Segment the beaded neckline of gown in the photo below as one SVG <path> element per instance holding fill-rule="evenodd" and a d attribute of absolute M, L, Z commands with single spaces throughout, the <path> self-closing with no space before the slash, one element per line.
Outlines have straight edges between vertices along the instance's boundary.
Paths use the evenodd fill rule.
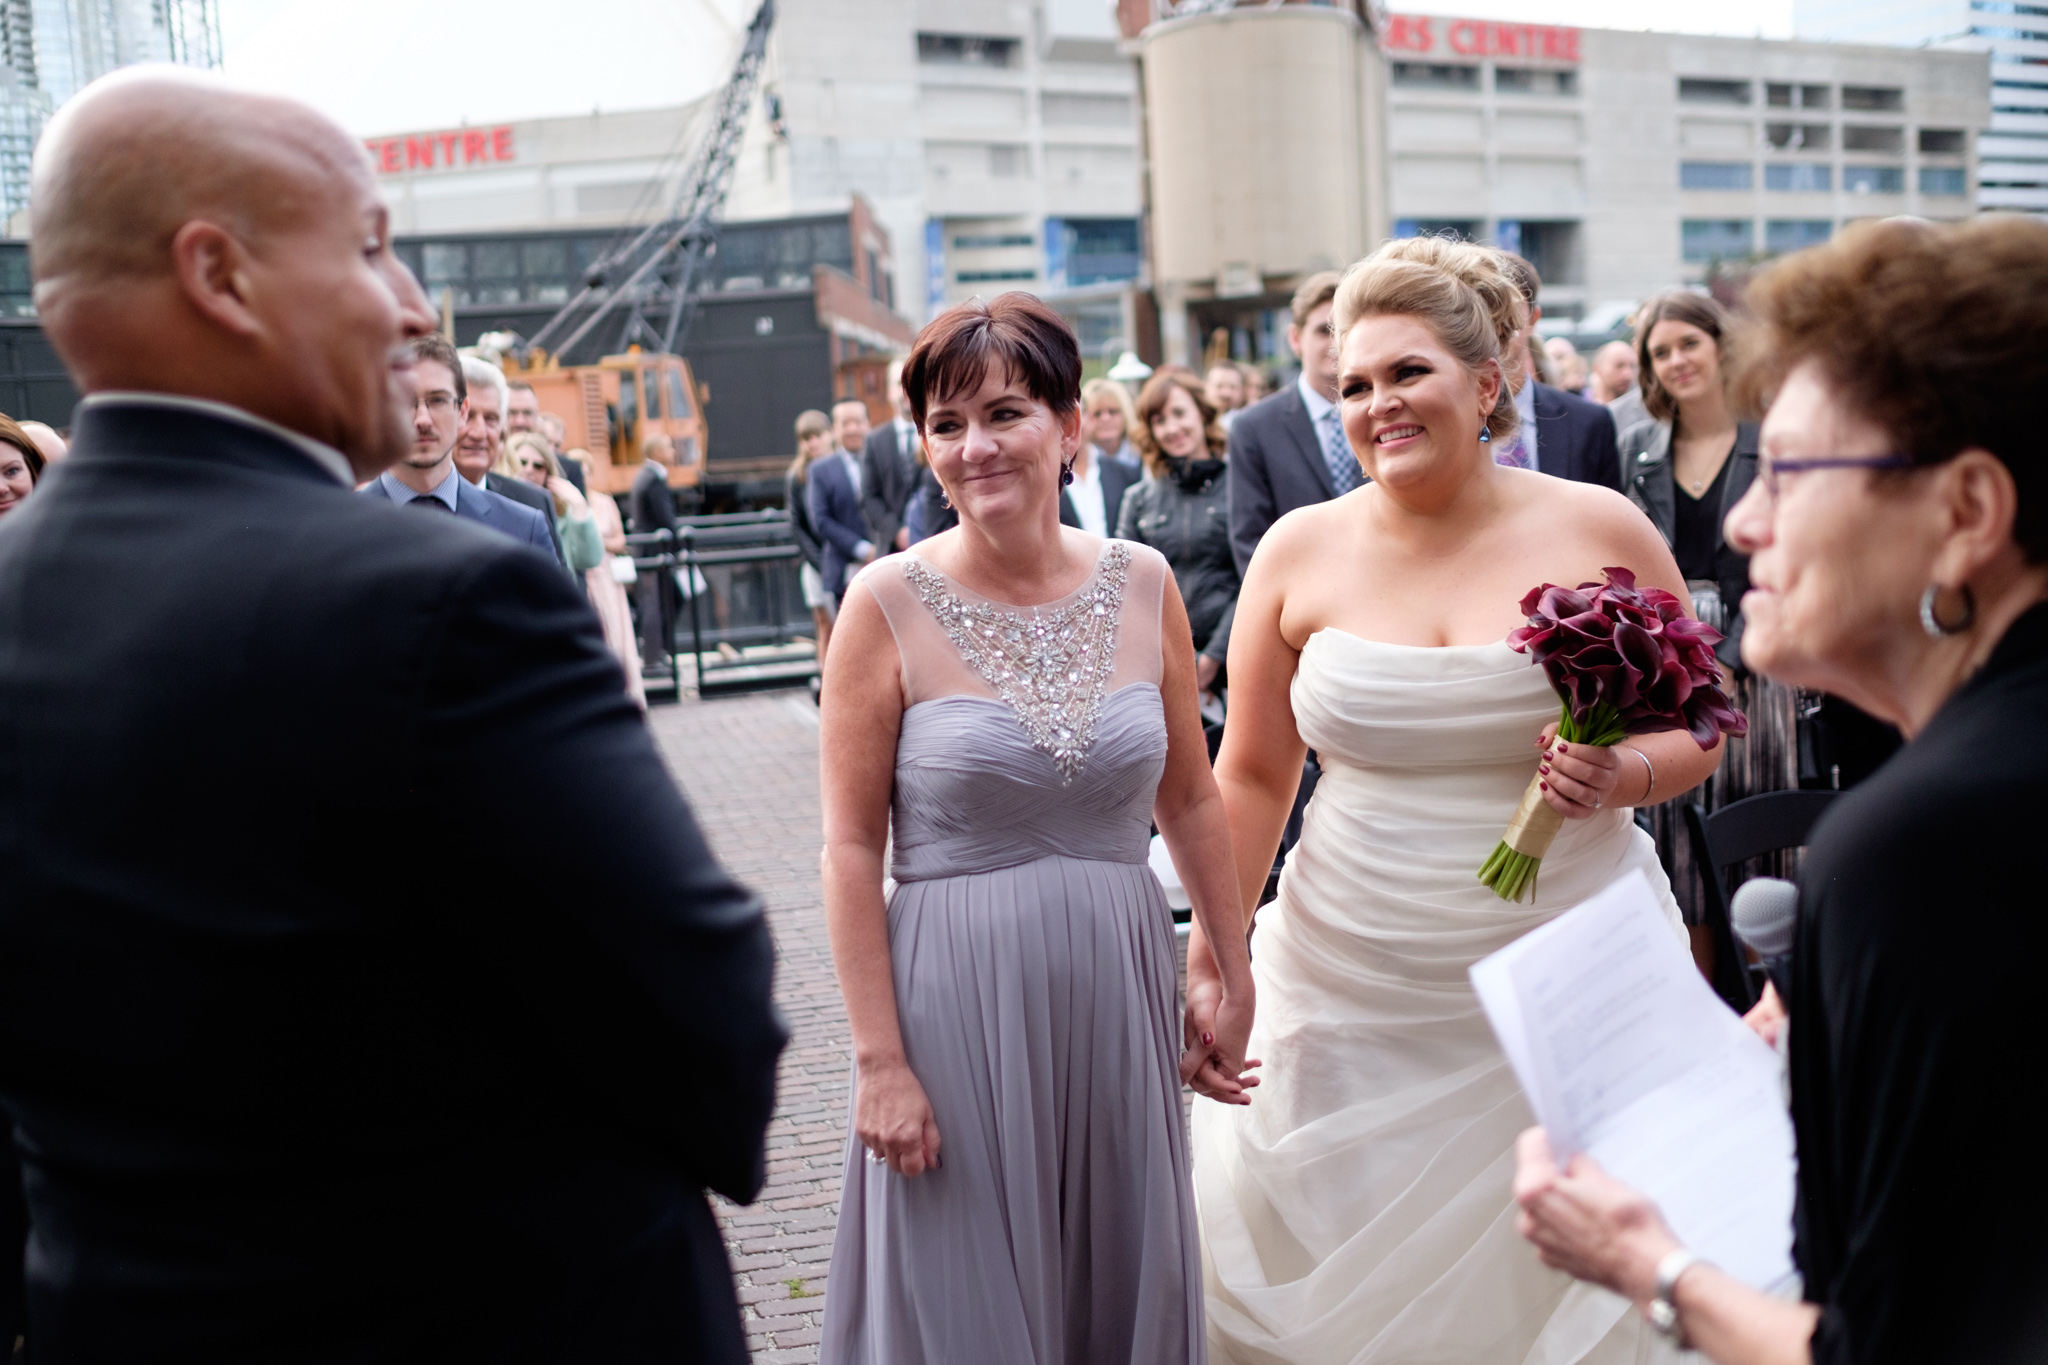
<path fill-rule="evenodd" d="M 1072 784 L 1092 747 L 1115 658 L 1121 607 L 1128 579 L 1130 548 L 1125 542 L 1108 542 L 1090 579 L 1066 601 L 1053 607 L 1014 608 L 984 600 L 968 601 L 954 591 L 950 579 L 916 555 L 904 556 L 903 572 L 963 658 L 1013 712 L 1035 748 L 1052 759 L 1064 787 Z"/>

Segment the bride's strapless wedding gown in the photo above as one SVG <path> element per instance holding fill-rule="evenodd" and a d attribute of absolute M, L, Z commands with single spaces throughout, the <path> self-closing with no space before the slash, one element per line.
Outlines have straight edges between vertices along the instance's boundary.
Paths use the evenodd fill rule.
<path fill-rule="evenodd" d="M 1675 1358 L 1623 1299 L 1547 1270 L 1515 1229 L 1511 1190 L 1516 1136 L 1534 1120 L 1468 982 L 1468 967 L 1636 868 L 1649 873 L 1680 935 L 1684 932 L 1651 843 L 1622 808 L 1566 825 L 1541 867 L 1535 904 L 1502 902 L 1475 879 L 1536 769 L 1535 739 L 1559 705 L 1540 668 L 1502 643 L 1441 648 L 1398 647 L 1324 629 L 1303 648 L 1291 695 L 1299 730 L 1324 769 L 1274 902 L 1261 909 L 1251 943 L 1259 1003 L 1250 1054 L 1265 1061 L 1250 1107 L 1195 1105 L 1193 1135 L 1212 1361 L 1267 1365 L 1563 1365 Z"/>

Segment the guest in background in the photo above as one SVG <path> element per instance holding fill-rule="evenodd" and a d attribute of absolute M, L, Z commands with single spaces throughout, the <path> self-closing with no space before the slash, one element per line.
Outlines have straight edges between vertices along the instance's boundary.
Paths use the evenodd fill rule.
<path fill-rule="evenodd" d="M 1559 389 L 1574 396 L 1584 397 L 1589 380 L 1589 370 L 1585 359 L 1567 337 L 1552 337 L 1543 342 L 1544 353 L 1548 358 Z"/>
<path fill-rule="evenodd" d="M 479 523 L 553 558 L 554 544 L 543 516 L 529 507 L 472 484 L 454 467 L 455 448 L 463 425 L 467 396 L 460 359 L 451 344 L 435 333 L 411 339 L 413 399 L 412 439 L 406 454 L 362 488 L 360 496 L 392 502 L 413 511 L 431 514 L 450 513 Z"/>
<path fill-rule="evenodd" d="M 1136 425 L 1135 410 L 1129 393 L 1121 383 L 1103 377 L 1088 381 L 1082 388 L 1084 437 L 1099 457 L 1120 462 L 1133 471 L 1141 470 L 1141 460 L 1129 436 Z"/>
<path fill-rule="evenodd" d="M 631 608 L 624 583 L 637 577 L 629 551 L 622 519 L 613 495 L 601 491 L 590 494 L 587 499 L 605 554 L 604 560 L 584 574 L 586 593 L 599 620 L 608 651 L 618 660 L 625 678 L 628 695 L 643 713 L 647 706 L 638 644 L 635 639 Z M 588 464 L 588 452 L 577 448 L 563 452 L 562 465 Z M 624 570 L 614 571 L 623 562 Z"/>
<path fill-rule="evenodd" d="M 823 666 L 837 609 L 834 595 L 826 589 L 824 579 L 825 545 L 809 512 L 810 466 L 831 451 L 833 438 L 828 417 L 818 410 L 806 410 L 797 417 L 794 430 L 798 451 L 785 476 L 785 505 L 790 519 L 792 535 L 804 558 L 799 570 L 802 595 L 815 623 L 817 660 Z"/>
<path fill-rule="evenodd" d="M 1142 482 L 1142 474 L 1117 460 L 1101 458 L 1089 442 L 1083 441 L 1071 465 L 1072 478 L 1060 493 L 1060 517 L 1062 524 L 1078 527 L 1098 536 L 1113 536 L 1119 524 L 1123 502 L 1128 490 Z"/>
<path fill-rule="evenodd" d="M 667 481 L 676 460 L 672 441 L 662 433 L 651 433 L 643 439 L 641 447 L 642 464 L 636 474 L 629 493 L 630 528 L 636 533 L 675 530 L 678 516 L 673 492 Z"/>
<path fill-rule="evenodd" d="M 1541 348 L 1533 345 L 1535 323 L 1540 320 L 1541 279 L 1531 264 L 1517 254 L 1502 252 L 1506 273 L 1518 289 L 1526 316 L 1519 339 L 1503 356 L 1503 365 L 1521 421 L 1515 431 L 1501 441 L 1495 452 L 1495 462 L 1619 490 L 1621 482 L 1613 418 L 1602 406 L 1567 393 L 1544 381 L 1536 370 L 1520 365 L 1526 356 L 1532 364 Z M 1442 243 L 1441 238 L 1416 238 L 1417 243 Z M 1423 259 L 1423 255 L 1411 252 L 1408 259 Z"/>
<path fill-rule="evenodd" d="M 1636 388 L 1638 370 L 1635 349 L 1629 342 L 1616 340 L 1605 343 L 1596 350 L 1591 363 L 1587 398 L 1611 406 Z M 1623 425 L 1620 415 L 1616 414 L 1618 425 Z"/>
<path fill-rule="evenodd" d="M 1218 421 L 1227 432 L 1236 412 L 1245 406 L 1244 380 L 1242 371 L 1233 361 L 1221 360 L 1211 365 L 1204 379 L 1204 391 L 1209 404 L 1218 413 Z"/>
<path fill-rule="evenodd" d="M 501 472 L 499 465 L 503 453 L 504 417 L 510 391 L 503 372 L 495 365 L 474 355 L 462 355 L 460 362 L 468 398 L 454 454 L 456 470 L 473 485 L 531 508 L 544 519 L 555 558 L 567 569 L 568 562 L 555 527 L 554 510 L 547 495 L 530 483 Z"/>
<path fill-rule="evenodd" d="M 1729 397 L 1734 367 L 1725 362 L 1732 324 L 1724 310 L 1707 295 L 1675 290 L 1650 300 L 1639 317 L 1637 343 L 1644 401 L 1650 417 L 1621 434 L 1619 445 L 1629 496 L 1646 512 L 1670 545 L 1693 594 L 1696 615 L 1726 635 L 1719 652 L 1726 667 L 1737 668 L 1743 623 L 1741 604 L 1749 585 L 1747 556 L 1727 541 L 1723 530 L 1727 512 L 1741 500 L 1756 474 L 1759 424 L 1736 419 Z"/>
<path fill-rule="evenodd" d="M 957 513 L 952 507 L 930 466 L 928 458 L 920 442 L 918 461 L 918 482 L 906 515 L 906 525 L 909 530 L 909 540 L 912 545 L 957 525 Z"/>
<path fill-rule="evenodd" d="M 863 515 L 870 539 L 886 553 L 906 549 L 910 539 L 905 525 L 908 506 L 917 488 L 917 432 L 909 414 L 909 404 L 901 380 L 903 362 L 899 359 L 889 365 L 887 390 L 894 417 L 867 433 L 860 448 L 860 477 Z"/>
<path fill-rule="evenodd" d="M 554 418 L 553 429 L 549 430 L 546 420 L 550 415 L 541 410 L 537 395 L 531 384 L 523 380 L 508 380 L 504 428 L 507 438 L 522 432 L 538 432 L 547 439 L 560 467 L 560 475 L 574 485 L 578 493 L 589 496 L 583 468 L 577 463 L 561 460 L 565 430 L 560 418 Z"/>
<path fill-rule="evenodd" d="M 10 511 L 27 498 L 42 475 L 45 463 L 43 456 L 32 437 L 11 419 L 0 415 L 0 515 Z"/>
<path fill-rule="evenodd" d="M 1266 372 L 1258 366 L 1240 362 L 1238 366 L 1242 380 L 1244 395 L 1244 406 L 1248 407 L 1262 400 L 1270 394 L 1271 388 Z"/>
<path fill-rule="evenodd" d="M 1124 496 L 1116 534 L 1158 550 L 1171 568 L 1186 610 L 1195 650 L 1197 690 L 1208 697 L 1216 691 L 1226 657 L 1240 578 L 1232 553 L 1227 482 L 1227 441 L 1200 385 L 1183 372 L 1161 372 L 1149 379 L 1138 400 L 1137 439 L 1152 480 L 1132 487 Z"/>
<path fill-rule="evenodd" d="M 602 541 L 587 500 L 562 473 L 562 467 L 544 436 L 531 429 L 514 434 L 507 442 L 496 472 L 524 481 L 541 489 L 550 496 L 553 524 L 569 571 L 580 576 L 599 565 L 605 556 Z"/>
<path fill-rule="evenodd" d="M 876 557 L 876 546 L 870 538 L 862 508 L 862 491 L 859 455 L 869 431 L 865 406 L 859 399 L 841 399 L 831 411 L 833 448 L 810 464 L 807 504 L 813 530 L 823 542 L 821 574 L 825 590 L 838 603 L 853 573 Z"/>
<path fill-rule="evenodd" d="M 1936 225 L 1914 220 L 1864 221 L 1762 273 L 1747 296 L 1764 335 L 1747 390 L 1777 390 L 1762 426 L 1759 476 L 1728 514 L 1727 537 L 1755 571 L 1742 653 L 1754 669 L 1785 684 L 1842 696 L 1913 736 L 1906 748 L 1820 820 L 1802 862 L 1786 1044 L 1797 1155 L 1794 1247 L 1805 1302 L 1767 1297 L 1686 1252 L 1655 1205 L 1581 1155 L 1559 1170 L 1540 1128 L 1524 1134 L 1515 1185 L 1522 1229 L 1549 1264 L 1623 1295 L 1716 1365 L 2031 1365 L 2048 1357 L 2048 1184 L 2042 1181 L 2033 1041 L 2040 1031 L 2040 965 L 2048 950 L 2037 859 L 2048 794 L 2048 471 L 2039 447 L 2039 395 L 2048 384 L 2048 226 L 2013 215 Z M 1754 1024 L 1774 1024 L 1775 992 Z M 1646 318 L 1646 334 L 1674 317 Z"/>
<path fill-rule="evenodd" d="M 1364 475 L 1344 438 L 1337 406 L 1337 367 L 1330 330 L 1331 305 L 1340 277 L 1336 272 L 1319 272 L 1304 281 L 1292 297 L 1288 345 L 1302 365 L 1297 381 L 1244 411 L 1229 433 L 1228 494 L 1229 535 L 1237 572 L 1241 577 L 1260 539 L 1279 517 L 1298 507 L 1320 503 L 1361 485 Z"/>

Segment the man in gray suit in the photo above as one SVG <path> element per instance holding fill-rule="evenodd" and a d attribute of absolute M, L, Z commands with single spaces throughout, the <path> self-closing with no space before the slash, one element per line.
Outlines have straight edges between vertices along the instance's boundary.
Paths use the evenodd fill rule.
<path fill-rule="evenodd" d="M 859 456 L 862 509 L 870 540 L 885 553 L 906 549 L 910 543 L 905 523 L 908 506 L 919 485 L 916 461 L 917 436 L 908 399 L 901 381 L 903 361 L 899 359 L 888 367 L 888 391 L 895 418 L 869 431 Z"/>
<path fill-rule="evenodd" d="M 1230 544 L 1241 576 L 1261 538 L 1280 516 L 1299 507 L 1324 501 L 1360 486 L 1365 477 L 1343 434 L 1337 408 L 1337 362 L 1330 319 L 1339 273 L 1322 271 L 1305 279 L 1292 298 L 1288 343 L 1303 366 L 1297 382 L 1239 412 L 1229 431 L 1228 487 Z"/>

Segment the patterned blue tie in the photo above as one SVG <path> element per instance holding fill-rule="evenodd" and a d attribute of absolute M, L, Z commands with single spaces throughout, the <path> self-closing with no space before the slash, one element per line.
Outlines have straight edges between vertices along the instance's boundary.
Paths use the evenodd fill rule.
<path fill-rule="evenodd" d="M 1362 485 L 1363 473 L 1344 436 L 1339 410 L 1332 406 L 1316 424 L 1322 453 L 1337 495 L 1340 496 Z"/>

